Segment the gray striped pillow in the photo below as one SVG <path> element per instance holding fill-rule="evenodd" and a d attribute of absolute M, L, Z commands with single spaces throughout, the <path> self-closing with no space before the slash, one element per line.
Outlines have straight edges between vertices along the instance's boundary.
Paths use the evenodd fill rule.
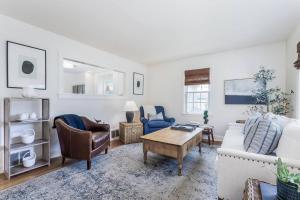
<path fill-rule="evenodd" d="M 243 132 L 244 136 L 249 130 L 252 126 L 254 124 L 262 118 L 261 114 L 257 113 L 249 117 L 246 121 L 244 127 Z"/>
<path fill-rule="evenodd" d="M 249 128 L 245 134 L 244 139 L 244 147 L 247 152 L 249 152 L 261 154 L 271 154 L 277 147 L 280 138 L 282 133 L 282 128 L 276 123 L 269 119 L 261 119 L 258 121 Z"/>

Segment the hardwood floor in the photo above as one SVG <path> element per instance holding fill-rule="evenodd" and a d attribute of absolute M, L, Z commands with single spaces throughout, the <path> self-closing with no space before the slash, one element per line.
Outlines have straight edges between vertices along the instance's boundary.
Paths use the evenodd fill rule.
<path fill-rule="evenodd" d="M 17 185 L 31 179 L 45 174 L 55 170 L 59 169 L 63 167 L 61 164 L 61 157 L 57 157 L 59 158 L 55 158 L 51 159 L 51 166 L 47 167 L 48 166 L 40 168 L 39 168 L 29 172 L 22 174 L 16 176 L 11 178 L 11 180 L 7 180 L 3 173 L 0 176 L 0 190 L 2 190 L 12 186 Z M 120 140 L 115 140 L 111 142 L 110 149 L 123 145 Z M 66 159 L 65 166 L 69 165 L 75 162 L 76 162 L 76 160 Z M 104 154 L 104 153 L 105 152 L 101 153 Z"/>
<path fill-rule="evenodd" d="M 55 170 L 59 169 L 63 167 L 71 164 L 77 161 L 75 160 L 67 159 L 64 166 L 61 165 L 61 158 L 59 157 L 57 158 L 55 158 L 51 159 L 51 166 L 47 167 L 44 167 L 33 170 L 33 171 L 22 174 L 19 175 L 11 178 L 11 180 L 7 180 L 3 173 L 0 176 L 0 190 L 2 190 L 19 184 L 31 179 L 48 173 Z M 123 143 L 119 140 L 115 140 L 111 142 L 111 144 L 110 149 L 123 145 Z M 216 146 L 222 143 L 219 141 L 215 141 Z M 204 138 L 203 142 L 207 143 L 207 140 L 205 139 Z"/>

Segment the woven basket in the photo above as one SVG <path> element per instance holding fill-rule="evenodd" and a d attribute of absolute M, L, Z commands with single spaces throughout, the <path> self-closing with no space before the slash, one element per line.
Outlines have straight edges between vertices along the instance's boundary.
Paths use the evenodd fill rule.
<path fill-rule="evenodd" d="M 277 179 L 277 199 L 282 200 L 300 200 L 300 193 L 296 190 L 298 189 L 297 185 L 290 183 L 285 183 Z"/>

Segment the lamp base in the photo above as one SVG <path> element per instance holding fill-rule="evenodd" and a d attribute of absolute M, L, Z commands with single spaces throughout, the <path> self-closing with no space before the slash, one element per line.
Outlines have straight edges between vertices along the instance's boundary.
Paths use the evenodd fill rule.
<path fill-rule="evenodd" d="M 133 121 L 134 116 L 134 112 L 130 111 L 127 111 L 126 114 L 127 123 L 132 123 Z"/>

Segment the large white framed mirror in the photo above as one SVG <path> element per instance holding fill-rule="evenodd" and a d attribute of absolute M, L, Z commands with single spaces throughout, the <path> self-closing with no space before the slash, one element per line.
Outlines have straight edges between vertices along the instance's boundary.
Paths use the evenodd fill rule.
<path fill-rule="evenodd" d="M 121 97 L 125 95 L 125 73 L 120 71 L 110 69 L 95 65 L 66 58 L 63 58 L 62 63 L 61 78 L 62 76 L 60 91 L 65 95 L 69 97 Z"/>

